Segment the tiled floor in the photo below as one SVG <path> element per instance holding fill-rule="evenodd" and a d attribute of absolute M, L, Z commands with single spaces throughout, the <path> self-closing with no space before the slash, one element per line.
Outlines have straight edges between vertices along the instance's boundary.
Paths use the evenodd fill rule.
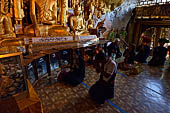
<path fill-rule="evenodd" d="M 117 106 L 127 113 L 170 113 L 170 71 L 167 70 L 167 68 L 158 67 L 158 68 L 146 66 L 145 64 L 141 66 L 142 71 L 140 74 L 133 76 L 128 75 L 127 77 L 117 74 L 115 85 L 115 94 L 114 99 L 109 100 Z M 97 106 L 89 97 L 88 92 L 88 88 L 82 84 L 81 84 L 76 87 L 72 87 L 59 82 L 51 84 L 45 79 L 35 87 L 35 88 L 40 98 L 43 105 L 44 113 L 118 113 L 120 112 L 116 107 L 111 104 L 107 102 L 101 106 Z M 86 66 L 86 77 L 83 82 L 89 86 L 92 86 L 99 77 L 95 72 L 95 69 L 90 66 Z M 122 73 L 125 72 L 118 70 Z"/>

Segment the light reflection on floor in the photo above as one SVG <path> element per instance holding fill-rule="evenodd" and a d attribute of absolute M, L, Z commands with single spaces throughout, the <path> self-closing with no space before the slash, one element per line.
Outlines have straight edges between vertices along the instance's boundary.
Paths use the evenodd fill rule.
<path fill-rule="evenodd" d="M 164 97 L 163 99 L 161 94 L 160 96 L 160 92 L 163 93 L 164 93 L 163 90 L 164 92 L 163 87 L 163 86 L 161 82 L 162 81 L 156 80 L 149 80 L 146 84 L 145 86 L 148 88 L 144 89 L 149 93 L 153 94 L 151 95 L 153 96 L 147 96 L 148 98 L 154 100 L 152 101 L 161 102 L 163 101 L 164 103 Z"/>

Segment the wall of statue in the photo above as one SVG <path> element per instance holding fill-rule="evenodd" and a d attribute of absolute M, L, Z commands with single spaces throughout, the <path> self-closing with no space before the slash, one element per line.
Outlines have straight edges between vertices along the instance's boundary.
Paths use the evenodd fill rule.
<path fill-rule="evenodd" d="M 82 34 L 83 33 L 87 33 L 88 29 L 97 28 L 98 26 L 98 19 L 100 19 L 103 14 L 105 14 L 106 5 L 103 1 L 87 0 L 0 0 L 0 28 L 2 29 L 0 32 L 0 37 L 3 38 L 8 38 L 15 37 L 19 35 L 34 37 L 56 36 L 78 35 Z"/>
<path fill-rule="evenodd" d="M 115 0 L 117 1 L 109 0 L 0 0 L 0 28 L 2 29 L 0 32 L 0 38 L 9 38 L 23 35 L 32 37 L 63 36 L 74 35 L 89 34 L 90 29 L 97 29 L 103 26 L 107 28 L 107 32 L 113 28 L 121 30 L 120 29 L 126 26 L 131 16 L 133 8 L 135 8 L 136 0 L 127 0 L 123 2 L 123 0 Z"/>
<path fill-rule="evenodd" d="M 0 33 L 0 37 L 3 38 L 7 38 L 16 37 L 16 35 L 22 35 L 34 37 L 33 36 L 39 37 L 40 35 L 41 37 L 46 36 L 54 36 L 59 35 L 57 36 L 66 35 L 70 35 L 69 28 L 67 25 L 68 19 L 68 1 L 71 1 L 71 6 L 70 8 L 74 9 L 74 13 L 78 13 L 81 9 L 79 9 L 80 5 L 80 0 L 29 0 L 0 0 L 0 29 L 1 27 Z M 79 6 L 75 9 L 76 4 L 76 2 Z M 78 18 L 79 14 L 75 16 Z M 78 23 L 79 20 L 75 21 Z"/>

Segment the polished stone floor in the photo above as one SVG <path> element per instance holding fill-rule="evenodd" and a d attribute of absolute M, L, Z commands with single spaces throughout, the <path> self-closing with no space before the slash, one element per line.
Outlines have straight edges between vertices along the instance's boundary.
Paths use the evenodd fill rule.
<path fill-rule="evenodd" d="M 48 83 L 48 80 L 44 79 L 41 82 L 37 84 L 35 88 L 41 100 L 43 107 L 45 113 L 121 113 L 119 112 L 126 113 L 170 113 L 170 71 L 168 71 L 168 67 L 150 67 L 146 65 L 140 65 L 142 72 L 136 75 L 124 75 L 126 72 L 119 70 L 120 74 L 117 74 L 115 85 L 115 93 L 114 98 L 108 101 L 103 105 L 99 106 L 94 103 L 89 97 L 88 92 L 88 87 L 92 86 L 99 77 L 96 73 L 94 68 L 91 66 L 86 66 L 86 77 L 82 84 L 78 85 L 77 87 L 73 87 L 59 82 L 53 83 Z"/>

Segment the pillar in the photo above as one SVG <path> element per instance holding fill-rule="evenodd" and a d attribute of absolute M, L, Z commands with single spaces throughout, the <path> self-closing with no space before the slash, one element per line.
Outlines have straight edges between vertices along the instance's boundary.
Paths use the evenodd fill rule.
<path fill-rule="evenodd" d="M 155 41 L 155 45 L 153 46 L 157 47 L 158 45 L 158 41 L 161 35 L 161 28 L 156 28 L 156 34 Z"/>
<path fill-rule="evenodd" d="M 125 40 L 125 42 L 126 40 L 128 44 L 132 44 L 133 40 L 134 33 L 134 29 L 135 25 L 134 20 L 135 19 L 131 18 L 127 28 L 127 36 Z"/>
<path fill-rule="evenodd" d="M 59 9 L 58 18 L 58 22 L 60 22 L 61 16 L 61 9 L 62 5 L 61 7 L 62 3 L 62 0 L 57 0 L 59 1 L 58 4 Z"/>
<path fill-rule="evenodd" d="M 135 45 L 136 47 L 138 44 L 138 42 L 140 38 L 140 36 L 141 32 L 140 34 L 141 27 L 140 22 L 136 22 L 135 26 L 133 32 L 134 30 L 134 34 L 133 37 L 134 35 L 133 42 Z"/>

